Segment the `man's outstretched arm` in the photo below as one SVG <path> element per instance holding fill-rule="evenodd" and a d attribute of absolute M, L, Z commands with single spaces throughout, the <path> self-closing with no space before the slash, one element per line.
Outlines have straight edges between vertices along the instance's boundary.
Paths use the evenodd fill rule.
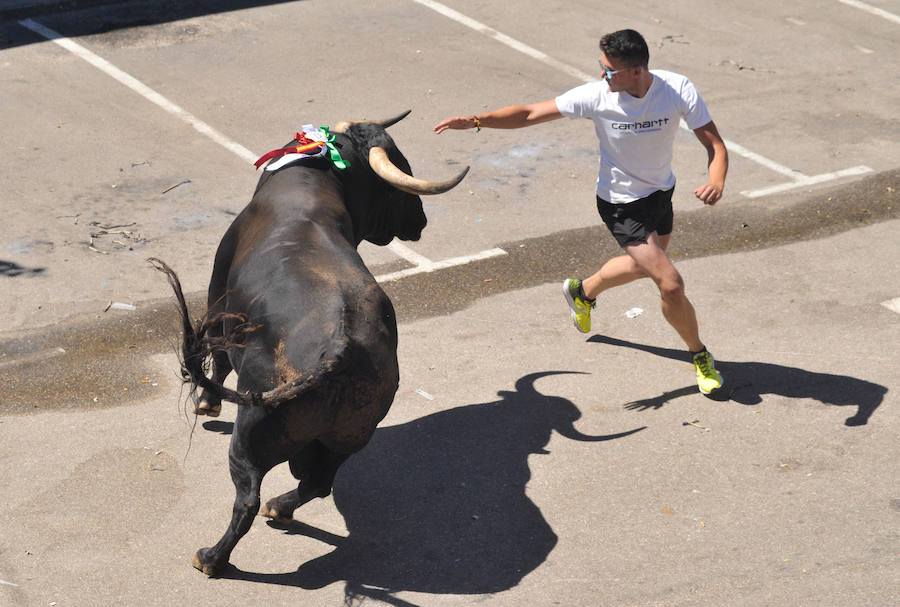
<path fill-rule="evenodd" d="M 445 119 L 433 128 L 434 132 L 439 134 L 448 129 L 463 130 L 474 128 L 489 128 L 512 129 L 530 126 L 563 117 L 557 106 L 554 98 L 546 101 L 524 105 L 512 105 L 490 112 L 467 116 L 459 116 Z"/>

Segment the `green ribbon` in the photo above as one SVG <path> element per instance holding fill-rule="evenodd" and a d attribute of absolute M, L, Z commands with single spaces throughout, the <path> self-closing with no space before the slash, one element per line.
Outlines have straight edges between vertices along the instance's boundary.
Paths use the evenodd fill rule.
<path fill-rule="evenodd" d="M 320 126 L 320 130 L 326 135 L 326 145 L 332 162 L 340 171 L 349 168 L 349 162 L 343 159 L 334 144 L 335 139 L 335 135 L 331 134 L 328 126 Z"/>

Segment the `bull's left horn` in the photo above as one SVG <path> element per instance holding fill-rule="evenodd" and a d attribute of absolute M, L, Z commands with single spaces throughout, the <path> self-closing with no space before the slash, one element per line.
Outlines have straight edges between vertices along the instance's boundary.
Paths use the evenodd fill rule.
<path fill-rule="evenodd" d="M 414 195 L 432 195 L 444 193 L 458 185 L 469 171 L 468 165 L 455 177 L 445 181 L 428 181 L 416 178 L 405 173 L 391 162 L 386 151 L 380 147 L 371 147 L 369 154 L 369 163 L 374 172 L 386 182 L 401 190 Z"/>

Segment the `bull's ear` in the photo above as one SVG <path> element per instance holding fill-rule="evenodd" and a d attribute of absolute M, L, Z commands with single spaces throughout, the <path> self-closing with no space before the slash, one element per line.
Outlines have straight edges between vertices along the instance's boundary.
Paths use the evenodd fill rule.
<path fill-rule="evenodd" d="M 460 183 L 470 169 L 467 165 L 456 177 L 443 181 L 428 181 L 408 175 L 391 162 L 386 151 L 382 148 L 376 146 L 369 149 L 369 164 L 373 171 L 384 181 L 405 192 L 416 195 L 429 195 L 440 194 L 450 190 Z"/>
<path fill-rule="evenodd" d="M 386 129 L 403 119 L 411 113 L 411 110 L 407 110 L 391 118 L 380 120 L 342 121 L 338 122 L 331 130 L 334 132 L 344 133 L 351 126 L 354 124 L 363 123 L 371 123 L 379 125 Z"/>

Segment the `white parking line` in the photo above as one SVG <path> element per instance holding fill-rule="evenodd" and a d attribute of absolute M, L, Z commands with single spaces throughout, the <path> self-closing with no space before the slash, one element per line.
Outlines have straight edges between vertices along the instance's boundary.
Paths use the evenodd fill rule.
<path fill-rule="evenodd" d="M 872 172 L 871 168 L 864 165 L 859 166 L 828 173 L 812 176 L 807 176 L 798 172 L 794 173 L 795 181 L 776 185 L 753 190 L 746 190 L 741 192 L 742 195 L 751 198 L 759 197 L 832 180 L 850 176 L 856 176 Z"/>
<path fill-rule="evenodd" d="M 871 168 L 864 165 L 814 176 L 809 176 L 761 156 L 733 142 L 726 142 L 729 150 L 754 161 L 773 171 L 790 177 L 793 181 L 762 188 L 741 191 L 740 193 L 749 198 L 754 198 L 828 181 L 849 176 L 854 176 L 872 172 Z M 681 126 L 687 130 L 686 124 L 682 121 Z"/>
<path fill-rule="evenodd" d="M 597 77 L 584 73 L 553 58 L 538 50 L 493 29 L 434 0 L 413 0 L 421 5 L 431 9 L 461 24 L 498 41 L 549 66 L 587 82 L 596 81 Z M 741 191 L 742 194 L 751 198 L 826 181 L 850 175 L 857 175 L 873 171 L 869 167 L 861 166 L 811 177 L 802 174 L 749 150 L 734 142 L 726 139 L 725 143 L 729 150 L 771 170 L 790 176 L 794 181 L 775 186 L 753 190 Z M 687 128 L 682 120 L 681 126 Z M 848 4 L 853 0 L 846 0 Z"/>
<path fill-rule="evenodd" d="M 63 36 L 57 32 L 31 19 L 19 20 L 19 24 L 51 41 L 87 62 L 146 99 L 192 126 L 197 131 L 235 154 L 249 163 L 254 163 L 260 156 L 226 136 L 122 70 L 83 46 Z M 395 240 L 388 246 L 394 253 L 412 263 L 415 267 L 381 276 L 376 279 L 382 282 L 393 280 L 406 276 L 469 263 L 477 260 L 507 254 L 501 249 L 496 248 L 469 255 L 435 262 L 419 254 Z"/>
<path fill-rule="evenodd" d="M 433 0 L 414 0 L 414 1 L 480 33 L 484 34 L 522 53 L 583 81 L 590 82 L 596 78 L 577 69 L 553 58 L 538 50 L 508 36 L 453 9 Z"/>
<path fill-rule="evenodd" d="M 144 84 L 86 48 L 31 19 L 26 19 L 18 22 L 23 26 L 51 41 L 97 68 L 151 102 L 157 105 L 167 112 L 176 116 L 189 124 L 196 130 L 237 155 L 251 164 L 259 157 L 243 146 L 233 141 L 204 122 L 170 101 Z"/>
<path fill-rule="evenodd" d="M 389 249 L 397 255 L 405 259 L 416 266 L 427 266 L 433 263 L 431 260 L 421 255 L 395 239 L 386 246 Z"/>
<path fill-rule="evenodd" d="M 414 267 L 387 274 L 376 276 L 378 282 L 387 282 L 417 274 L 430 272 L 455 266 L 464 265 L 476 261 L 509 254 L 504 249 L 496 248 L 469 255 L 433 262 L 413 252 L 396 240 L 387 246 L 402 257 L 406 256 L 397 251 L 404 249 L 423 262 Z"/>
<path fill-rule="evenodd" d="M 881 304 L 888 309 L 897 313 L 900 314 L 900 297 L 890 300 L 886 301 Z"/>
<path fill-rule="evenodd" d="M 893 22 L 900 24 L 900 16 L 894 14 L 882 9 L 857 0 L 837 0 L 846 5 L 865 11 Z"/>

